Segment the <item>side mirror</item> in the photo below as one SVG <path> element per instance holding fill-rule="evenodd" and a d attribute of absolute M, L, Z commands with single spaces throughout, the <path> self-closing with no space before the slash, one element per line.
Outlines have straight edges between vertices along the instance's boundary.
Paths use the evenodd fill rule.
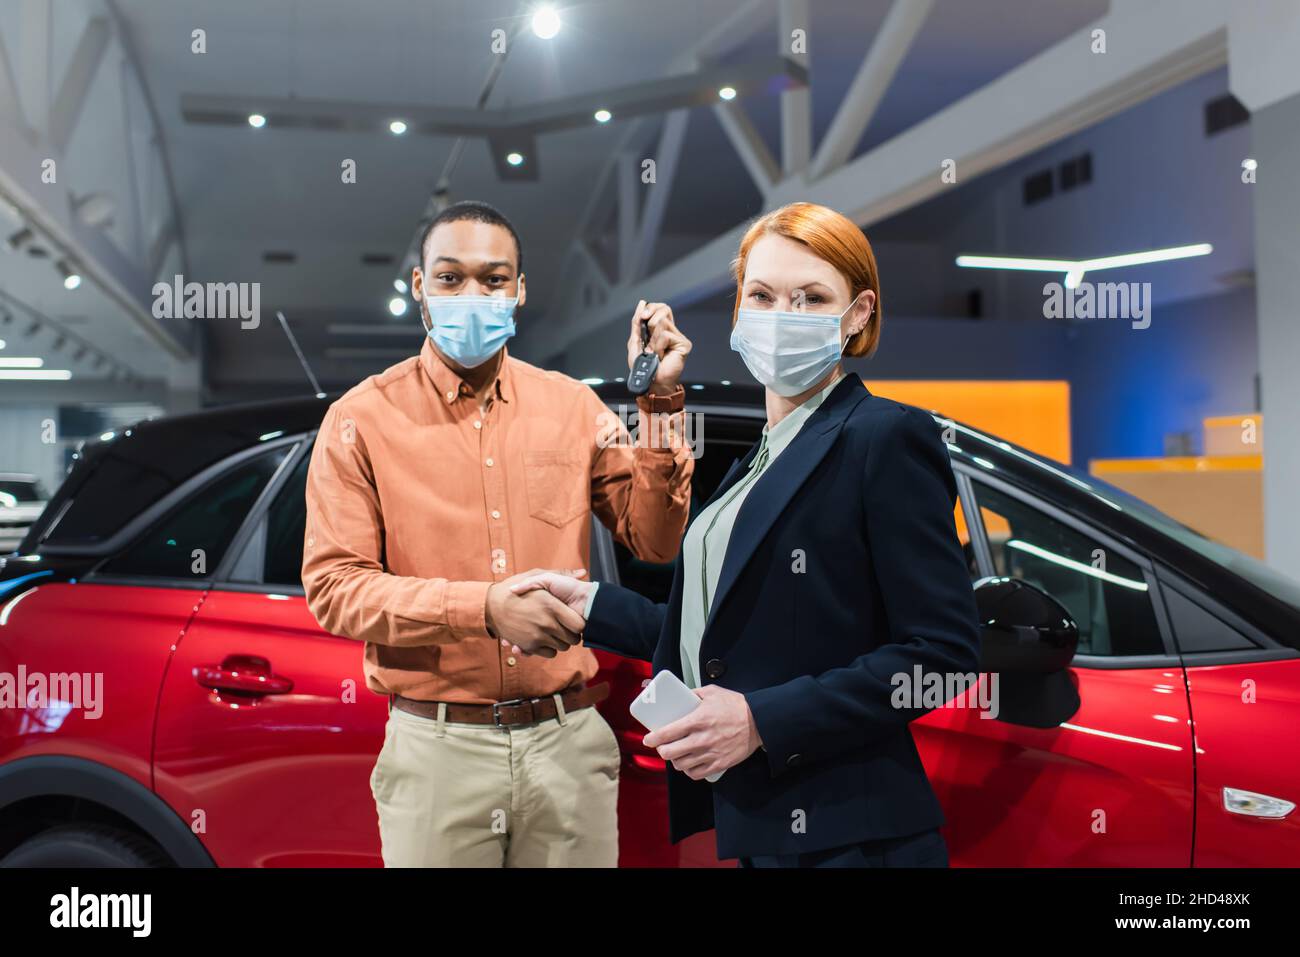
<path fill-rule="evenodd" d="M 982 630 L 980 671 L 1006 673 L 1049 674 L 1066 669 L 1076 652 L 1079 638 L 1077 626 L 1067 610 L 1049 594 L 1022 580 L 1003 577 L 981 579 L 975 586 L 976 603 Z"/>
<path fill-rule="evenodd" d="M 1010 724 L 1039 728 L 1055 728 L 1076 714 L 1081 704 L 1074 675 L 1067 669 L 1078 647 L 1078 627 L 1061 603 L 1042 590 L 1019 579 L 1001 577 L 983 579 L 975 585 L 976 602 L 982 629 L 980 670 L 996 676 L 999 701 L 998 719 Z"/>

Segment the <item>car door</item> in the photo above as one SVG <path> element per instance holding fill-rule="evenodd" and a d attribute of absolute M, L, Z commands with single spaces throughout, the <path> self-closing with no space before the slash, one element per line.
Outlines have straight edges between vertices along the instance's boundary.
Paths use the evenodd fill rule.
<path fill-rule="evenodd" d="M 1300 735 L 1300 658 L 1295 649 L 1258 630 L 1212 596 L 1168 568 L 1158 569 L 1162 597 L 1187 674 L 1196 747 L 1197 795 L 1195 866 L 1218 867 L 1296 866 L 1300 852 Z"/>
<path fill-rule="evenodd" d="M 1156 582 L 1149 561 L 1103 533 L 1007 484 L 977 473 L 961 478 L 965 514 L 976 548 L 976 574 L 1018 577 L 1049 593 L 1065 606 L 1079 627 L 1079 650 L 1068 670 L 1080 702 L 1077 712 L 1051 727 L 1032 727 L 989 716 L 965 699 L 935 711 L 913 724 L 914 737 L 947 819 L 945 834 L 955 866 L 1190 866 L 1193 834 L 1193 753 L 1187 688 L 1181 663 L 1174 650 L 1162 608 L 1153 598 Z M 1001 691 L 1001 676 L 982 676 L 989 690 Z"/>
<path fill-rule="evenodd" d="M 311 442 L 304 440 L 259 501 L 175 652 L 162 689 L 155 752 L 156 789 L 195 829 L 218 864 L 229 866 L 381 866 L 380 841 L 369 776 L 383 741 L 387 700 L 367 690 L 362 673 L 363 645 L 322 631 L 308 609 L 299 577 L 305 517 L 304 490 Z"/>

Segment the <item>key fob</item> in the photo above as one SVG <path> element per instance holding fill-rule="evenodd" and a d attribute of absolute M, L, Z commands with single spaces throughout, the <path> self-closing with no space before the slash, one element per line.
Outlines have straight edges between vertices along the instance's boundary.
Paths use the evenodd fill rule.
<path fill-rule="evenodd" d="M 649 390 L 659 365 L 659 357 L 653 353 L 641 353 L 634 362 L 627 381 L 629 392 L 636 397 L 646 394 Z"/>
<path fill-rule="evenodd" d="M 645 395 L 649 390 L 659 365 L 659 357 L 653 352 L 643 351 L 634 361 L 628 377 L 627 384 L 630 393 L 635 396 Z M 642 338 L 643 348 L 648 342 L 648 323 L 643 321 L 642 326 Z"/>

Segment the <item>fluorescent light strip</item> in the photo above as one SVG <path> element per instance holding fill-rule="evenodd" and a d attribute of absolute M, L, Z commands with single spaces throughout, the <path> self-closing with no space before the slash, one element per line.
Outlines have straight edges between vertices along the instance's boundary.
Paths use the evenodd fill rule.
<path fill-rule="evenodd" d="M 1038 271 L 1065 272 L 1077 267 L 1076 261 L 1008 257 L 960 255 L 956 258 L 956 265 L 967 268 L 981 268 Z"/>
<path fill-rule="evenodd" d="M 0 369 L 0 380 L 69 380 L 72 376 L 71 371 L 66 369 Z"/>
<path fill-rule="evenodd" d="M 33 369 L 43 367 L 44 359 L 37 357 L 14 357 L 12 358 L 0 358 L 0 369 Z"/>
<path fill-rule="evenodd" d="M 1209 242 L 1077 261 L 1018 257 L 959 255 L 955 260 L 957 266 L 965 268 L 981 268 L 1032 271 L 1061 272 L 1066 274 L 1066 285 L 1075 289 L 1086 272 L 1195 257 L 1209 254 L 1214 250 Z"/>

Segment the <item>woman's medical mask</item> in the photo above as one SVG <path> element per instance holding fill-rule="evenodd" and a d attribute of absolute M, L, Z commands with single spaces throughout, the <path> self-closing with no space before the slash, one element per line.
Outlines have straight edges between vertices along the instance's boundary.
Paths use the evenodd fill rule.
<path fill-rule="evenodd" d="M 750 309 L 740 309 L 730 339 L 731 348 L 738 353 L 756 380 L 779 395 L 788 397 L 802 393 L 825 377 L 840 359 L 849 337 L 840 338 L 841 319 L 854 304 L 850 304 L 840 315 Z"/>
<path fill-rule="evenodd" d="M 463 295 L 426 295 L 424 300 L 430 323 L 428 335 L 445 356 L 464 368 L 475 368 L 490 359 L 516 331 L 513 316 L 518 303 L 518 297 Z"/>

